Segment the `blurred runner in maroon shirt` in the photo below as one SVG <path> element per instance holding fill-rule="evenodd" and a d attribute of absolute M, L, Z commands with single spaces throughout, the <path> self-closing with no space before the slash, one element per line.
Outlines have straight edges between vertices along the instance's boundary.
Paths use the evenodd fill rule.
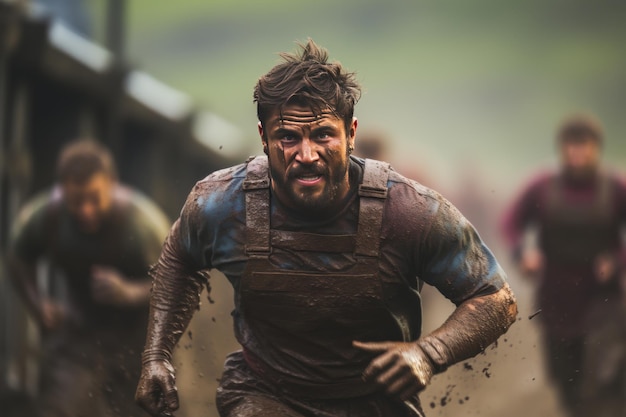
<path fill-rule="evenodd" d="M 602 168 L 601 161 L 603 134 L 601 124 L 589 115 L 574 115 L 564 120 L 557 133 L 558 148 L 560 153 L 560 169 L 556 172 L 542 172 L 526 186 L 505 214 L 502 228 L 522 273 L 536 279 L 539 316 L 543 327 L 549 373 L 558 387 L 564 405 L 572 416 L 585 415 L 590 407 L 597 412 L 602 408 L 611 408 L 607 416 L 624 416 L 624 315 L 623 278 L 626 262 L 622 233 L 626 218 L 626 186 L 617 176 Z M 527 235 L 530 231 L 536 231 L 534 243 Z"/>

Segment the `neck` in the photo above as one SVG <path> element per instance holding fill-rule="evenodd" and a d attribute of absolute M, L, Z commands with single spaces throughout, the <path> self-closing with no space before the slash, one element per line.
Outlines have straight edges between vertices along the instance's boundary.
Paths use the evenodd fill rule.
<path fill-rule="evenodd" d="M 563 177 L 568 181 L 574 183 L 587 183 L 595 181 L 599 175 L 599 170 L 595 167 L 592 167 L 584 169 L 569 169 L 565 168 L 563 171 Z"/>

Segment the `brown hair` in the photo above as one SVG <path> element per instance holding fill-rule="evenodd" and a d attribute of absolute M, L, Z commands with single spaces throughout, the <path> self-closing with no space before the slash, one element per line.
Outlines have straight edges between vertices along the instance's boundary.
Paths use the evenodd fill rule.
<path fill-rule="evenodd" d="M 343 120 L 347 130 L 352 120 L 355 106 L 361 95 L 361 88 L 353 72 L 347 72 L 339 62 L 328 63 L 328 54 L 327 50 L 317 45 L 309 38 L 307 44 L 297 43 L 301 50 L 299 54 L 280 53 L 280 57 L 285 61 L 278 64 L 259 79 L 254 89 L 254 100 L 257 104 L 257 116 L 262 125 L 274 110 L 281 112 L 284 106 L 288 104 L 297 104 L 309 106 L 317 115 L 328 108 L 334 115 Z"/>
<path fill-rule="evenodd" d="M 61 152 L 57 161 L 57 170 L 56 172 L 58 181 L 62 183 L 69 181 L 83 183 L 87 181 L 97 173 L 102 173 L 113 179 L 117 179 L 116 167 L 112 156 L 109 150 L 94 140 L 76 140 L 65 145 Z"/>
<path fill-rule="evenodd" d="M 564 143 L 572 141 L 579 141 L 588 139 L 592 139 L 601 144 L 603 140 L 603 129 L 600 121 L 590 114 L 578 113 L 569 116 L 562 121 L 557 132 L 557 138 L 560 143 Z"/>

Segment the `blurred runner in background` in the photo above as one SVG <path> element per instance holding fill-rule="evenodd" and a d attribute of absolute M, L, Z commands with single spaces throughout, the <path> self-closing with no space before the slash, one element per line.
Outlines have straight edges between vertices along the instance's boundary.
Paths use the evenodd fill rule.
<path fill-rule="evenodd" d="M 148 276 L 149 266 L 156 261 L 170 224 L 160 209 L 143 195 L 119 183 L 114 162 L 109 151 L 95 141 L 81 140 L 65 146 L 58 159 L 57 172 L 58 184 L 51 190 L 35 197 L 23 207 L 14 229 L 8 259 L 10 277 L 42 331 L 41 386 L 37 402 L 42 416 L 50 417 L 103 416 L 137 416 L 141 411 L 134 403 L 133 398 L 140 367 L 140 353 L 144 344 L 151 282 Z M 49 275 L 43 277 L 36 266 L 44 259 L 49 266 Z"/>
<path fill-rule="evenodd" d="M 601 416 L 622 417 L 626 415 L 625 369 L 624 365 L 626 341 L 625 333 L 624 286 L 625 255 L 623 229 L 626 222 L 626 185 L 617 176 L 602 167 L 603 130 L 599 121 L 590 115 L 576 114 L 564 120 L 557 131 L 557 144 L 560 155 L 559 171 L 542 173 L 525 186 L 504 215 L 502 229 L 522 273 L 537 281 L 538 318 L 542 325 L 549 374 L 558 387 L 563 404 L 571 416 Z"/>

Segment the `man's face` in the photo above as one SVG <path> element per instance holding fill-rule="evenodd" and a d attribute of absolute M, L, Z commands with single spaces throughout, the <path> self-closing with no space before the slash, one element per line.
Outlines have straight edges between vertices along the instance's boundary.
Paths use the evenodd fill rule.
<path fill-rule="evenodd" d="M 259 122 L 259 131 L 268 156 L 272 181 L 272 189 L 277 198 L 287 207 L 311 215 L 324 215 L 337 208 L 349 191 L 349 147 L 353 147 L 358 122 L 354 118 L 347 133 L 344 122 L 328 110 L 317 115 L 309 108 L 291 104 L 283 109 L 282 118 L 278 111 L 271 115 L 263 126 Z"/>
<path fill-rule="evenodd" d="M 83 232 L 92 233 L 99 230 L 103 220 L 109 213 L 112 205 L 112 193 L 114 181 L 107 175 L 103 173 L 97 173 L 84 182 L 67 181 L 62 184 L 63 194 L 65 203 L 70 213 Z"/>
<path fill-rule="evenodd" d="M 563 168 L 570 174 L 576 176 L 584 176 L 592 174 L 596 171 L 599 165 L 600 157 L 600 144 L 592 138 L 586 138 L 581 140 L 569 141 L 565 141 L 561 143 L 561 157 Z"/>

